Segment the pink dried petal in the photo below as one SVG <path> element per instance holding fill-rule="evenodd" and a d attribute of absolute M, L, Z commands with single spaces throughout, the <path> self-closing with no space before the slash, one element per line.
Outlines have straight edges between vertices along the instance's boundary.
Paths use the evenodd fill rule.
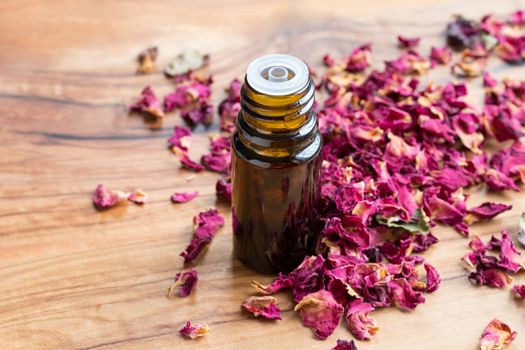
<path fill-rule="evenodd" d="M 488 72 L 484 72 L 483 75 L 483 87 L 490 88 L 495 87 L 497 84 L 497 80 Z"/>
<path fill-rule="evenodd" d="M 465 218 L 465 222 L 470 224 L 484 220 L 488 220 L 493 218 L 503 212 L 512 209 L 512 205 L 507 205 L 499 203 L 486 202 L 476 207 L 472 208 L 468 210 L 468 214 Z"/>
<path fill-rule="evenodd" d="M 335 61 L 329 54 L 325 54 L 322 59 L 323 63 L 326 67 L 331 67 L 335 65 Z"/>
<path fill-rule="evenodd" d="M 425 291 L 428 293 L 432 293 L 438 289 L 441 281 L 440 276 L 437 270 L 431 265 L 427 263 L 424 263 L 424 267 L 427 273 L 426 279 L 427 279 Z"/>
<path fill-rule="evenodd" d="M 379 330 L 376 321 L 368 316 L 370 312 L 374 310 L 371 304 L 365 302 L 361 299 L 357 299 L 351 303 L 347 311 L 346 320 L 348 328 L 353 335 L 359 340 L 365 340 L 373 338 Z"/>
<path fill-rule="evenodd" d="M 505 348 L 517 337 L 517 332 L 511 330 L 508 325 L 494 318 L 487 326 L 483 332 L 481 336 L 480 345 L 480 350 L 500 350 Z"/>
<path fill-rule="evenodd" d="M 167 294 L 168 298 L 172 296 L 176 288 L 178 288 L 178 293 L 180 297 L 185 297 L 191 294 L 192 290 L 196 287 L 198 280 L 198 272 L 194 269 L 189 269 L 176 274 L 173 284 L 169 288 Z"/>
<path fill-rule="evenodd" d="M 140 189 L 138 189 L 128 195 L 127 199 L 132 202 L 136 204 L 142 205 L 146 203 L 148 199 L 148 197 L 147 193 Z"/>
<path fill-rule="evenodd" d="M 232 197 L 232 189 L 231 178 L 227 178 L 225 179 L 219 179 L 216 184 L 216 192 L 217 198 L 221 198 L 227 201 L 231 201 Z"/>
<path fill-rule="evenodd" d="M 141 93 L 141 96 L 138 102 L 129 106 L 130 111 L 140 112 L 145 113 L 158 118 L 164 117 L 164 113 L 160 102 L 156 96 L 153 90 L 150 86 L 146 86 Z"/>
<path fill-rule="evenodd" d="M 224 218 L 219 214 L 218 210 L 213 208 L 200 213 L 193 218 L 194 230 L 194 236 L 185 251 L 180 254 L 184 259 L 186 263 L 192 261 L 197 258 L 200 253 L 205 246 L 210 243 L 220 227 L 224 226 Z"/>
<path fill-rule="evenodd" d="M 496 288 L 502 288 L 508 286 L 514 279 L 504 271 L 500 269 L 496 268 L 490 268 L 477 272 L 472 272 L 469 276 L 469 280 L 474 284 L 481 285 L 485 285 Z"/>
<path fill-rule="evenodd" d="M 447 47 L 446 46 L 441 48 L 433 47 L 431 48 L 430 59 L 433 64 L 439 64 L 446 65 L 451 62 L 452 58 L 452 54 L 451 50 Z"/>
<path fill-rule="evenodd" d="M 279 275 L 269 284 L 265 286 L 260 283 L 256 281 L 251 281 L 251 286 L 255 288 L 260 294 L 266 295 L 273 294 L 281 290 L 289 288 L 293 286 L 294 282 L 294 278 L 290 276 L 286 276 L 279 273 Z"/>
<path fill-rule="evenodd" d="M 385 63 L 387 70 L 399 73 L 405 75 L 410 74 L 414 74 L 421 75 L 426 73 L 431 66 L 431 62 L 417 52 L 413 50 L 408 51 L 404 52 L 395 60 L 389 61 L 385 61 Z"/>
<path fill-rule="evenodd" d="M 371 65 L 371 44 L 365 44 L 353 50 L 353 51 L 348 58 L 346 64 L 346 69 L 348 72 L 357 73 L 363 71 Z"/>
<path fill-rule="evenodd" d="M 479 30 L 475 22 L 464 18 L 461 16 L 455 16 L 455 20 L 447 24 L 446 32 L 447 38 L 447 44 L 457 50 L 460 50 L 470 46 L 474 43 L 476 39 L 479 34 Z"/>
<path fill-rule="evenodd" d="M 410 310 L 414 310 L 417 306 L 425 301 L 425 299 L 420 292 L 416 292 L 406 279 L 397 278 L 387 283 L 387 285 L 391 288 L 392 294 L 392 302 L 399 307 L 403 309 Z"/>
<path fill-rule="evenodd" d="M 260 316 L 268 319 L 277 320 L 281 320 L 280 309 L 276 303 L 276 298 L 272 296 L 251 296 L 244 301 L 241 306 L 246 310 L 251 313 L 256 317 Z"/>
<path fill-rule="evenodd" d="M 330 350 L 358 350 L 353 340 L 350 340 L 350 341 L 338 339 L 337 341 L 337 345 L 333 348 Z"/>
<path fill-rule="evenodd" d="M 508 189 L 512 189 L 519 192 L 520 188 L 516 184 L 514 180 L 503 173 L 495 169 L 488 169 L 485 175 L 485 180 L 487 185 L 491 190 L 495 191 L 499 191 Z"/>
<path fill-rule="evenodd" d="M 206 154 L 201 157 L 201 162 L 205 167 L 206 169 L 222 173 L 229 173 L 231 163 L 230 138 L 229 136 L 212 136 L 210 144 L 210 153 Z"/>
<path fill-rule="evenodd" d="M 500 261 L 499 265 L 515 273 L 525 268 L 525 258 L 515 247 L 511 237 L 507 230 L 503 230 L 501 234 L 502 235 L 501 242 Z"/>
<path fill-rule="evenodd" d="M 116 191 L 106 188 L 103 184 L 99 184 L 96 188 L 92 198 L 93 199 L 93 203 L 96 208 L 100 210 L 106 209 L 114 206 L 127 198 L 128 194 L 121 191 Z"/>
<path fill-rule="evenodd" d="M 520 26 L 524 24 L 525 24 L 525 12 L 522 10 L 517 10 L 517 11 L 511 14 L 510 19 L 512 24 L 515 25 Z"/>
<path fill-rule="evenodd" d="M 187 169 L 190 170 L 197 172 L 204 170 L 204 166 L 190 159 L 188 155 L 186 154 L 180 154 L 179 156 L 179 160 L 182 166 Z"/>
<path fill-rule="evenodd" d="M 181 85 L 177 87 L 175 91 L 167 95 L 164 100 L 164 111 L 167 112 L 171 111 L 177 108 L 185 108 L 193 105 L 197 103 L 206 101 L 211 95 L 211 91 L 209 86 L 200 82 L 193 82 L 193 81 L 185 85 Z"/>
<path fill-rule="evenodd" d="M 235 123 L 238 115 L 240 111 L 240 93 L 242 84 L 238 79 L 234 79 L 226 90 L 228 96 L 219 104 L 218 111 L 220 119 L 220 126 L 221 130 L 231 133 L 235 128 Z"/>
<path fill-rule="evenodd" d="M 191 324 L 190 321 L 187 321 L 186 325 L 178 331 L 181 335 L 191 339 L 196 339 L 196 338 L 204 336 L 211 330 L 208 325 L 204 324 Z"/>
<path fill-rule="evenodd" d="M 399 36 L 397 37 L 398 41 L 398 45 L 403 48 L 412 48 L 416 47 L 419 43 L 420 41 L 420 37 L 410 38 L 402 36 Z"/>
<path fill-rule="evenodd" d="M 188 125 L 193 126 L 200 124 L 208 125 L 211 124 L 213 116 L 213 106 L 206 101 L 202 101 L 194 106 L 192 106 L 188 109 L 183 110 L 180 114 L 183 119 Z"/>
<path fill-rule="evenodd" d="M 190 129 L 185 127 L 175 126 L 174 130 L 174 134 L 168 139 L 168 143 L 170 147 L 174 153 L 184 153 L 188 152 L 191 145 L 191 138 L 192 134 Z"/>
<path fill-rule="evenodd" d="M 193 192 L 176 192 L 172 194 L 170 198 L 173 203 L 184 203 L 190 201 L 195 198 L 199 195 L 199 194 L 198 190 Z"/>
<path fill-rule="evenodd" d="M 525 284 L 520 284 L 522 285 L 514 285 L 512 289 L 512 291 L 517 298 L 525 299 Z"/>
<path fill-rule="evenodd" d="M 338 325 L 344 310 L 342 306 L 335 300 L 330 292 L 322 289 L 318 291 L 307 295 L 295 306 L 294 311 L 298 311 L 303 322 L 304 326 L 312 328 L 315 330 L 315 335 L 321 339 L 325 339 L 332 334 L 335 329 Z"/>

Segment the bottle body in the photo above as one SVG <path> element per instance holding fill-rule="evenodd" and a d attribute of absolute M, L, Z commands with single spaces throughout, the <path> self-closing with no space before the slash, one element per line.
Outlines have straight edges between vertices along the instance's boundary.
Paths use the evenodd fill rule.
<path fill-rule="evenodd" d="M 316 242 L 316 236 L 312 229 L 319 197 L 320 154 L 322 140 L 317 128 L 317 119 L 313 106 L 314 87 L 309 77 L 307 83 L 298 90 L 277 96 L 257 92 L 246 79 L 241 92 L 241 109 L 237 121 L 237 130 L 232 136 L 232 212 L 234 252 L 238 259 L 250 268 L 263 273 L 288 272 L 297 266 L 303 259 L 305 255 L 312 253 Z"/>

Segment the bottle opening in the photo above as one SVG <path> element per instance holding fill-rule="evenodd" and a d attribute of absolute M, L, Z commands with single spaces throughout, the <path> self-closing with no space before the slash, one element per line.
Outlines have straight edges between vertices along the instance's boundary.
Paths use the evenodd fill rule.
<path fill-rule="evenodd" d="M 309 81 L 309 70 L 305 63 L 301 60 L 293 56 L 281 54 L 273 54 L 260 57 L 250 63 L 248 67 L 246 77 L 247 81 L 252 88 L 259 93 L 274 96 L 281 96 L 295 93 L 305 88 Z"/>
<path fill-rule="evenodd" d="M 284 67 L 278 66 L 274 66 L 276 67 L 271 67 L 268 72 L 268 80 L 275 82 L 278 82 L 285 81 L 289 80 L 289 74 L 288 70 Z"/>

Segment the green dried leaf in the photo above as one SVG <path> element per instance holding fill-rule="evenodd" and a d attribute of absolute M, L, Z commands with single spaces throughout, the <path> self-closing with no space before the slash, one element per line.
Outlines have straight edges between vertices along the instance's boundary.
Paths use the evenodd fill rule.
<path fill-rule="evenodd" d="M 387 219 L 376 215 L 377 222 L 383 225 L 387 226 L 391 228 L 401 228 L 411 233 L 417 233 L 419 232 L 424 233 L 428 233 L 430 229 L 429 219 L 421 209 L 417 209 L 409 222 L 405 222 L 398 217 L 399 216 L 394 216 Z"/>
<path fill-rule="evenodd" d="M 172 60 L 164 70 L 165 74 L 171 77 L 187 73 L 188 71 L 193 70 L 200 68 L 206 64 L 208 60 L 208 55 L 204 55 L 197 51 L 193 50 L 186 50 L 181 53 L 173 60 Z"/>

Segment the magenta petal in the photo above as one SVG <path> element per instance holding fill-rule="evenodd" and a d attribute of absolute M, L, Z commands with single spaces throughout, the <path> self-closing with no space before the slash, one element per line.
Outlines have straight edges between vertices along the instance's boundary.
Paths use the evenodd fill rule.
<path fill-rule="evenodd" d="M 315 335 L 321 339 L 325 339 L 330 335 L 331 335 L 339 323 L 344 310 L 342 306 L 334 299 L 331 293 L 325 290 L 320 290 L 318 291 L 307 295 L 295 306 L 294 310 L 299 312 L 299 314 L 303 322 L 304 326 L 312 328 L 315 330 Z"/>
<path fill-rule="evenodd" d="M 198 190 L 193 192 L 176 192 L 172 194 L 170 198 L 173 203 L 184 203 L 190 201 L 195 198 L 199 195 L 199 194 Z"/>

